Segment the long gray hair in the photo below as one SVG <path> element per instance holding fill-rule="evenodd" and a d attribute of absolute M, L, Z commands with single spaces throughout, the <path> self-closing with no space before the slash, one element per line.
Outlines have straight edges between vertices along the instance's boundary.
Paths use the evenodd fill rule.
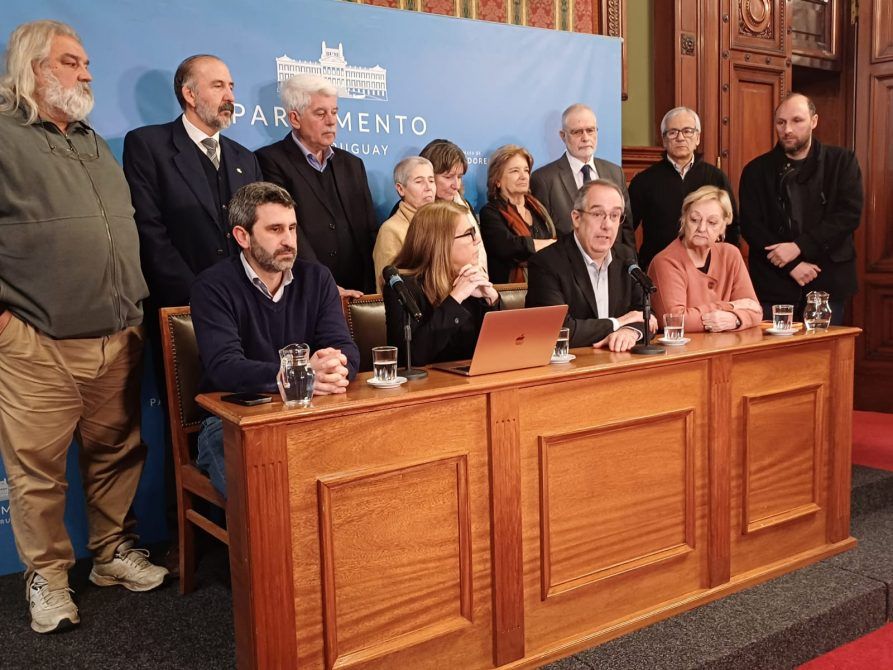
<path fill-rule="evenodd" d="M 35 97 L 37 84 L 33 64 L 41 62 L 49 56 L 54 36 L 69 36 L 80 42 L 80 38 L 73 28 L 64 23 L 51 20 L 39 20 L 20 25 L 11 33 L 6 52 L 6 68 L 0 79 L 0 113 L 11 113 L 21 109 L 26 113 L 26 124 L 33 123 L 38 117 L 38 104 Z"/>

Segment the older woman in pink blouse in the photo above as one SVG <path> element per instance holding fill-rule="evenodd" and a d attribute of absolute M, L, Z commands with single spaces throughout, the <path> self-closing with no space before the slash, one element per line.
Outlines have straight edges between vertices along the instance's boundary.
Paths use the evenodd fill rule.
<path fill-rule="evenodd" d="M 683 313 L 685 317 L 685 329 L 689 332 L 737 330 L 754 326 L 761 321 L 762 312 L 740 251 L 735 246 L 723 242 L 726 227 L 732 219 L 732 206 L 726 190 L 713 186 L 705 186 L 688 195 L 683 202 L 678 238 L 653 258 L 648 271 L 657 289 L 654 299 L 654 311 L 660 321 L 666 313 Z"/>

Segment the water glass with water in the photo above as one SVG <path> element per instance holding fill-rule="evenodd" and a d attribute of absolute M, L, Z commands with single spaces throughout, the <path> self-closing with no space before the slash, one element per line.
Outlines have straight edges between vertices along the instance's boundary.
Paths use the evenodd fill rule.
<path fill-rule="evenodd" d="M 563 359 L 569 355 L 569 328 L 564 327 L 559 330 L 559 332 L 553 352 L 553 357 Z"/>
<path fill-rule="evenodd" d="M 829 329 L 832 312 L 829 301 L 830 297 L 827 292 L 819 291 L 812 291 L 807 294 L 803 318 L 806 330 L 825 330 Z"/>
<path fill-rule="evenodd" d="M 280 368 L 277 378 L 277 383 L 284 405 L 288 408 L 309 406 L 312 398 L 315 379 L 315 373 L 309 363 L 310 352 L 308 344 L 292 344 L 280 349 Z"/>
<path fill-rule="evenodd" d="M 396 380 L 397 376 L 397 364 L 398 352 L 397 347 L 391 346 L 381 346 L 372 348 L 374 381 L 379 382 L 392 382 Z"/>
<path fill-rule="evenodd" d="M 667 342 L 674 342 L 684 339 L 684 314 L 663 314 L 664 327 L 663 332 L 663 340 Z"/>
<path fill-rule="evenodd" d="M 785 304 L 772 305 L 773 323 L 773 327 L 775 331 L 782 332 L 793 330 L 793 305 Z"/>

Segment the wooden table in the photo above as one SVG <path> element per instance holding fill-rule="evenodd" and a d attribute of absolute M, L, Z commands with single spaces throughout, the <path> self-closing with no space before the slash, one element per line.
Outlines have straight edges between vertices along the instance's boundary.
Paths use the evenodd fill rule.
<path fill-rule="evenodd" d="M 390 390 L 373 390 L 361 375 L 345 395 L 316 398 L 311 409 L 286 410 L 279 404 L 248 408 L 220 402 L 218 393 L 200 396 L 199 404 L 224 419 L 234 616 L 239 668 L 529 668 L 571 653 L 853 547 L 849 531 L 854 327 L 774 338 L 755 328 L 738 333 L 691 335 L 691 344 L 651 357 L 578 349 L 573 363 L 467 379 L 433 370 L 428 378 Z"/>

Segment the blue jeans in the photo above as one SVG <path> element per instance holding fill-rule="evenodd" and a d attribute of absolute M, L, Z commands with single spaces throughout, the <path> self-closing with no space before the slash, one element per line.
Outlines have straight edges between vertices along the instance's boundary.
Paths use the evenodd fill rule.
<path fill-rule="evenodd" d="M 226 498 L 227 494 L 223 441 L 223 435 L 222 420 L 214 415 L 204 420 L 197 439 L 197 465 L 208 473 L 213 486 Z"/>

